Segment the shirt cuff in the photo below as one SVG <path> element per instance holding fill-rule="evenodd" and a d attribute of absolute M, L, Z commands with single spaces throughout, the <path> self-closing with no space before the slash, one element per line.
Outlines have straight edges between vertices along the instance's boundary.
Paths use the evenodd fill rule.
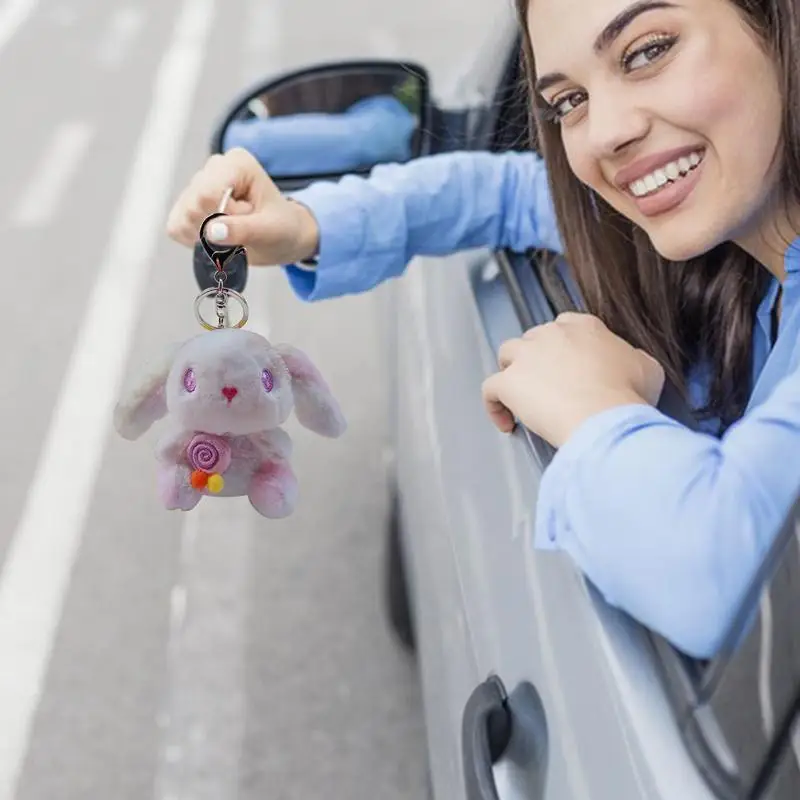
<path fill-rule="evenodd" d="M 296 264 L 286 264 L 284 267 L 290 286 L 301 300 L 311 302 L 339 296 L 352 292 L 357 280 L 360 260 L 364 246 L 367 221 L 365 211 L 348 203 L 342 203 L 341 191 L 335 183 L 321 182 L 290 195 L 291 199 L 307 207 L 316 219 L 320 232 L 320 246 L 314 269 Z"/>
<path fill-rule="evenodd" d="M 640 423 L 644 424 L 663 421 L 665 416 L 652 406 L 634 403 L 613 407 L 592 416 L 581 423 L 556 453 L 542 476 L 537 500 L 534 539 L 534 548 L 541 550 L 565 549 L 571 534 L 568 521 L 559 518 L 564 496 L 576 464 L 601 443 L 617 436 L 626 428 L 633 430 Z"/>

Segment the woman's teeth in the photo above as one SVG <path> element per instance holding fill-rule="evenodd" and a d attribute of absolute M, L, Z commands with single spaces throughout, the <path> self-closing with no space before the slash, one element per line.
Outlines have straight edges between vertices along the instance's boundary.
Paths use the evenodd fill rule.
<path fill-rule="evenodd" d="M 702 152 L 698 151 L 672 162 L 629 184 L 629 190 L 635 197 L 643 197 L 659 190 L 669 183 L 673 183 L 682 178 L 697 166 L 702 160 Z"/>

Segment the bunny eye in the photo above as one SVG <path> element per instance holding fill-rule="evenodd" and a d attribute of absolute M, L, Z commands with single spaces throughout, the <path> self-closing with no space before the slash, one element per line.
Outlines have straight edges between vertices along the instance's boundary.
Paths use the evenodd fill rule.
<path fill-rule="evenodd" d="M 261 377 L 262 383 L 266 392 L 269 393 L 273 391 L 274 385 L 274 379 L 272 374 L 270 370 L 264 369 Z"/>
<path fill-rule="evenodd" d="M 188 368 L 184 374 L 183 380 L 183 384 L 186 391 L 191 393 L 195 391 L 197 387 L 197 382 L 195 373 L 192 368 Z"/>

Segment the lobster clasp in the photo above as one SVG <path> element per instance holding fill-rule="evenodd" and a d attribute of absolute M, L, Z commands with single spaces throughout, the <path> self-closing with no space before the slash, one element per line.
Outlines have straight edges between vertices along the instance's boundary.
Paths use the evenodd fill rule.
<path fill-rule="evenodd" d="M 206 239 L 205 231 L 209 223 L 219 217 L 225 215 L 224 209 L 232 193 L 229 189 L 217 212 L 210 214 L 202 223 L 199 233 L 199 243 L 195 246 L 194 257 L 194 274 L 199 287 L 203 290 L 219 285 L 221 280 L 227 289 L 241 293 L 244 289 L 247 282 L 248 272 L 247 254 L 245 248 L 239 245 L 224 247 L 216 247 Z"/>

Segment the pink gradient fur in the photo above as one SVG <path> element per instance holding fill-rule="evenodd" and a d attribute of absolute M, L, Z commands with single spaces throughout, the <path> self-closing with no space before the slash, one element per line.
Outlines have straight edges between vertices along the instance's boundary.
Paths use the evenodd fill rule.
<path fill-rule="evenodd" d="M 339 406 L 317 368 L 303 352 L 288 345 L 273 345 L 259 334 L 238 329 L 222 329 L 200 334 L 187 341 L 121 399 L 114 412 L 114 426 L 124 439 L 137 440 L 156 422 L 166 417 L 167 428 L 156 445 L 159 496 L 167 509 L 192 510 L 210 490 L 192 486 L 191 477 L 199 462 L 210 475 L 218 469 L 225 482 L 218 496 L 247 496 L 255 509 L 266 518 L 283 518 L 294 512 L 297 495 L 297 481 L 291 466 L 292 438 L 281 428 L 294 408 L 299 423 L 320 435 L 336 439 L 343 434 L 347 426 Z"/>

